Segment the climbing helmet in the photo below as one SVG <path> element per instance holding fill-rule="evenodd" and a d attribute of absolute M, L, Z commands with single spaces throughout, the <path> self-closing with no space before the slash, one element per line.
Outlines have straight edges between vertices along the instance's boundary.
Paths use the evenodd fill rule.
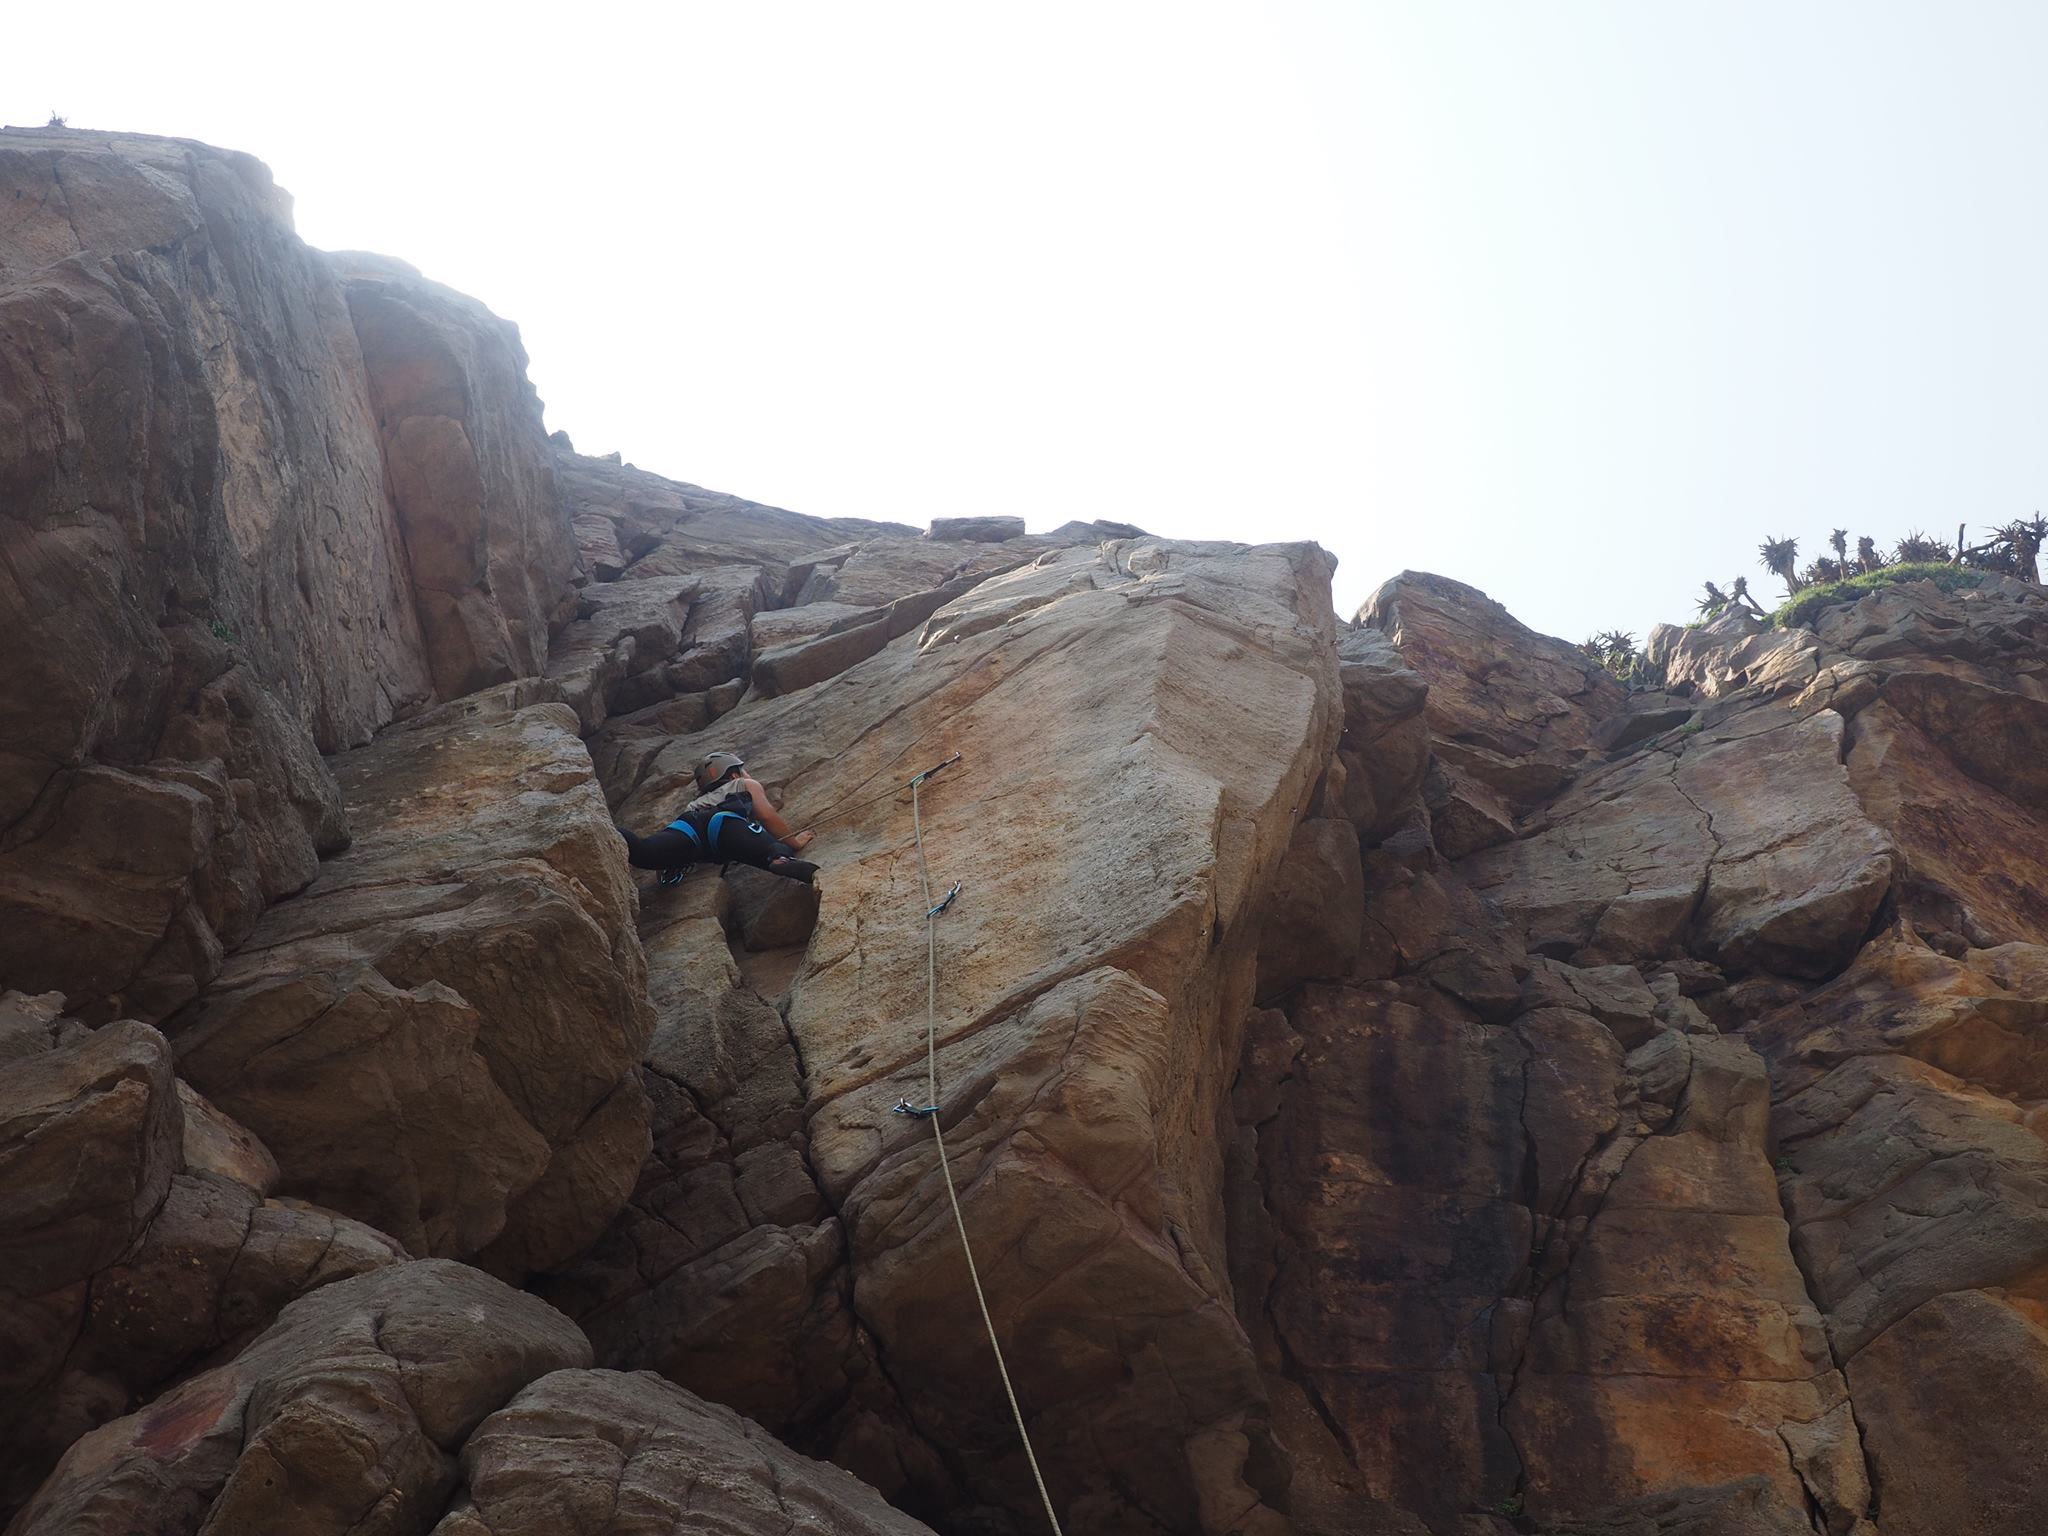
<path fill-rule="evenodd" d="M 701 761 L 696 770 L 696 779 L 700 791 L 707 792 L 723 780 L 732 770 L 744 768 L 744 761 L 738 754 L 728 751 L 718 751 L 710 754 Z"/>

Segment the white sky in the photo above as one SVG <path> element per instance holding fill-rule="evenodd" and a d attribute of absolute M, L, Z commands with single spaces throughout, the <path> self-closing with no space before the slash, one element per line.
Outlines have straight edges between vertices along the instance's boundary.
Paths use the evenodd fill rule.
<path fill-rule="evenodd" d="M 0 65 L 0 121 L 165 132 L 253 151 L 292 192 L 309 242 L 395 253 L 520 323 L 550 420 L 585 450 L 800 511 L 922 521 L 959 512 L 1021 513 L 1034 529 L 1101 515 L 1180 537 L 1315 538 L 1338 555 L 1340 613 L 1401 567 L 1437 570 L 1481 586 L 1536 627 L 1569 635 L 1689 617 L 1700 580 L 1746 573 L 1774 600 L 1754 547 L 1767 534 L 1797 535 L 1810 555 L 1837 523 L 1889 542 L 1914 525 L 1946 534 L 2042 508 L 2048 353 L 2048 6 L 2031 3 L 1643 3 L 1639 0 L 1334 0 L 1325 4 L 978 3 L 300 6 L 106 1 L 8 16 Z"/>

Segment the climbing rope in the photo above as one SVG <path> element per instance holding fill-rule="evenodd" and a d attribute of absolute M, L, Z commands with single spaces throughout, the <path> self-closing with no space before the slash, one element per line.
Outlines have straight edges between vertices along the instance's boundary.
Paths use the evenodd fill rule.
<path fill-rule="evenodd" d="M 933 1131 L 939 1163 L 968 1270 L 998 1370 L 1028 1462 L 1054 1536 L 1063 1534 L 1032 1445 L 1021 1409 L 1008 1372 L 979 1277 L 950 1168 L 938 1111 L 939 1095 L 936 1067 L 936 920 L 949 908 L 961 889 L 957 881 L 944 899 L 934 904 L 928 866 L 922 837 L 920 787 L 927 778 L 960 757 L 956 755 L 910 780 L 915 844 L 927 926 L 927 1047 L 928 1105 L 920 1109 L 900 1100 L 895 1111 L 928 1118 Z"/>
<path fill-rule="evenodd" d="M 913 787 L 942 769 L 960 760 L 960 754 L 956 752 L 942 762 L 924 771 L 906 785 L 894 785 L 878 794 L 864 799 L 835 806 L 819 816 L 811 818 L 805 824 L 812 829 L 825 825 L 841 817 L 901 794 L 904 788 Z"/>

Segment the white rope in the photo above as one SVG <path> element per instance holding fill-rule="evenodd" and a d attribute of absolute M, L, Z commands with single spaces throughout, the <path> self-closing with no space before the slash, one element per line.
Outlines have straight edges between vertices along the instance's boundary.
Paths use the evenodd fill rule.
<path fill-rule="evenodd" d="M 941 909 L 934 907 L 922 836 L 919 788 L 925 774 L 911 780 L 915 841 L 927 924 L 928 952 L 927 1047 L 929 1120 L 934 1134 L 942 1174 L 970 1276 L 1000 1376 L 1028 1462 L 1054 1536 L 1063 1534 L 1026 1428 L 1025 1421 L 1006 1366 L 979 1277 L 949 1165 L 938 1112 L 939 1096 L 936 1068 L 936 922 Z"/>

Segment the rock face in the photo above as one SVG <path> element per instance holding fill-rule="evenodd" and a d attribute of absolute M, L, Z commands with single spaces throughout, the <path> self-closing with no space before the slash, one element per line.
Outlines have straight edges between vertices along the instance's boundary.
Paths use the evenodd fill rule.
<path fill-rule="evenodd" d="M 15 1536 L 127 1532 L 169 1536 L 205 1531 L 402 1532 L 428 1529 L 457 1483 L 456 1454 L 475 1427 L 526 1383 L 551 1371 L 586 1364 L 589 1348 L 572 1324 L 539 1302 L 462 1265 L 428 1261 L 393 1266 L 324 1288 L 286 1308 L 274 1325 L 232 1362 L 190 1378 L 141 1413 L 111 1423 L 80 1440 L 8 1529 Z"/>
<path fill-rule="evenodd" d="M 560 1262 L 588 1245 L 623 1201 L 646 1144 L 646 1103 L 634 1070 L 650 1031 L 645 972 L 621 850 L 568 710 L 558 703 L 504 710 L 488 699 L 428 716 L 335 761 L 358 838 L 299 898 L 272 910 L 201 1001 L 170 1024 L 182 1075 L 264 1139 L 283 1170 L 283 1188 L 373 1222 L 419 1254 L 475 1258 L 514 1274 Z"/>
<path fill-rule="evenodd" d="M 0 1434 L 0 1506 L 18 1505 L 71 1442 L 106 1418 L 122 1413 L 215 1352 L 239 1346 L 293 1297 L 404 1256 L 398 1245 L 374 1230 L 312 1206 L 273 1200 L 261 1179 L 275 1170 L 259 1142 L 173 1078 L 171 1048 L 153 1028 L 128 1020 L 91 1030 L 61 1014 L 61 998 L 0 997 L 0 1264 Z"/>
<path fill-rule="evenodd" d="M 736 1531 L 807 1530 L 842 1536 L 912 1536 L 928 1528 L 889 1507 L 875 1492 L 840 1470 L 801 1458 L 736 1413 L 704 1402 L 649 1373 L 569 1370 L 542 1377 L 483 1422 L 462 1450 L 466 1493 L 434 1529 L 434 1536 L 596 1536 L 621 1529 L 678 1535 L 709 1529 Z"/>
<path fill-rule="evenodd" d="M 1385 634 L 1428 685 L 1433 770 L 1427 794 L 1436 844 L 1447 857 L 1457 858 L 1512 837 L 1515 818 L 1548 801 L 1570 781 L 1607 719 L 1619 710 L 1624 698 L 1619 687 L 1577 647 L 1529 631 L 1481 592 L 1441 577 L 1406 572 L 1380 588 L 1359 616 L 1362 623 Z"/>
<path fill-rule="evenodd" d="M 545 669 L 550 634 L 567 620 L 575 602 L 568 578 L 575 564 L 569 529 L 559 516 L 552 456 L 516 329 L 473 300 L 431 282 L 391 259 L 352 254 L 340 259 L 349 309 L 360 345 L 379 431 L 390 498 L 408 552 L 416 610 L 437 695 L 449 699 Z"/>
<path fill-rule="evenodd" d="M 1340 710 L 1324 555 L 1308 547 L 1180 546 L 1144 540 L 1054 551 L 974 589 L 827 685 L 742 704 L 708 735 L 681 739 L 650 758 L 622 808 L 627 821 L 652 823 L 691 793 L 689 766 L 716 741 L 735 740 L 799 813 L 877 796 L 885 803 L 843 819 L 816 845 L 832 873 L 788 974 L 769 978 L 743 952 L 746 918 L 695 897 L 660 898 L 643 916 L 656 993 L 656 1158 L 621 1228 L 547 1290 L 588 1325 L 606 1363 L 650 1362 L 852 1466 L 912 1508 L 956 1512 L 987 1501 L 1024 1511 L 1033 1496 L 967 1290 L 927 1127 L 889 1107 L 924 1093 L 922 903 L 905 810 L 888 791 L 951 749 L 965 760 L 921 796 L 935 881 L 972 886 L 944 920 L 941 1073 L 954 1175 L 992 1283 L 989 1302 L 1064 1506 L 1099 1524 L 1158 1518 L 1178 1528 L 1274 1520 L 1258 1371 L 1227 1303 L 1219 1157 L 1211 1135 L 1248 1004 L 1269 877 L 1335 743 Z M 818 1346 L 790 1372 L 765 1372 L 732 1346 L 762 1332 L 801 1332 Z M 1057 823 L 1103 830 L 1018 860 Z M 1090 1432 L 1101 1419 L 1132 1426 L 1111 1440 Z M 1054 1352 L 1029 1346 L 1046 1329 L 1063 1338 Z"/>
<path fill-rule="evenodd" d="M 1498 1510 L 1558 1530 L 2022 1531 L 2047 1484 L 2033 1440 L 1973 1425 L 1945 1361 L 2003 1337 L 1994 1373 L 2026 1397 L 2042 1274 L 2036 1072 L 2028 1032 L 2048 993 L 2031 888 L 2044 801 L 2026 775 L 2038 745 L 2043 593 L 2014 585 L 1962 597 L 1904 589 L 1825 616 L 1818 636 L 1691 632 L 1667 668 L 1671 691 L 1618 703 L 1596 686 L 1574 702 L 1558 686 L 1558 652 L 1514 643 L 1493 656 L 1477 695 L 1452 637 L 1498 632 L 1498 610 L 1445 584 L 1403 576 L 1363 612 L 1428 682 L 1433 763 L 1421 797 L 1431 834 L 1362 820 L 1365 938 L 1347 980 L 1322 975 L 1254 1017 L 1237 1086 L 1232 1239 L 1238 1310 L 1260 1346 L 1297 1491 L 1390 1499 L 1446 1531 Z M 1441 816 L 1467 826 L 1476 781 L 1493 796 L 1487 837 L 1444 839 Z M 1308 889 L 1338 890 L 1300 839 L 1291 857 Z M 1564 782 L 1517 802 L 1522 768 Z"/>
<path fill-rule="evenodd" d="M 1014 1536 L 1043 1520 L 967 1274 L 935 1131 L 1049 1497 L 1069 1529 L 1163 1536 L 2021 1536 L 2048 1498 L 2048 593 L 2022 582 L 1890 588 L 1787 631 L 1736 618 L 1652 637 L 1661 686 L 1633 691 L 1460 583 L 1408 572 L 1340 625 L 1320 549 L 1162 541 L 1126 525 L 959 516 L 928 528 L 813 517 L 678 483 L 546 437 L 514 329 L 395 261 L 308 252 L 255 161 L 172 140 L 0 132 L 0 609 L 15 639 L 0 708 L 0 1507 L 28 1532 L 925 1530 Z M 737 749 L 811 845 L 820 884 L 700 869 L 672 887 L 627 871 L 613 819 L 645 832 L 675 814 L 711 748 Z"/>
<path fill-rule="evenodd" d="M 29 991 L 62 990 L 84 1017 L 161 1019 L 193 997 L 268 905 L 300 887 L 349 834 L 321 754 L 352 746 L 428 700 L 542 670 L 550 621 L 562 619 L 574 555 L 555 502 L 550 456 L 515 335 L 471 301 L 389 271 L 343 283 L 333 264 L 292 234 L 287 200 L 257 160 L 182 141 L 8 128 L 0 139 L 0 375 L 0 622 L 10 636 L 10 682 L 0 702 L 0 976 Z"/>

